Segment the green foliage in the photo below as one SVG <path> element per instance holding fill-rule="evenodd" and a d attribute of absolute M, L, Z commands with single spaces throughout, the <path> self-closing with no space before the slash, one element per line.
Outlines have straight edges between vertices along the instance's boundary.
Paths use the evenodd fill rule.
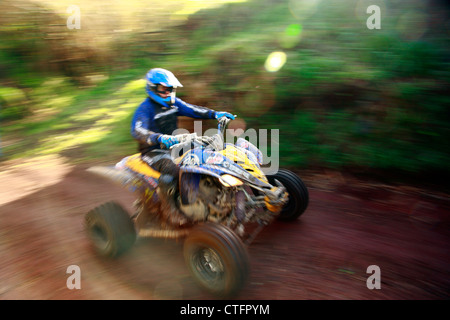
<path fill-rule="evenodd" d="M 0 120 L 5 120 L 20 119 L 26 111 L 27 105 L 26 103 L 27 99 L 25 93 L 21 90 L 17 88 L 11 87 L 0 87 Z"/>
<path fill-rule="evenodd" d="M 171 70 L 180 77 L 184 86 L 177 94 L 189 102 L 232 111 L 245 120 L 248 128 L 280 129 L 280 152 L 282 165 L 308 167 L 313 166 L 354 169 L 366 168 L 422 173 L 432 171 L 449 172 L 448 164 L 449 154 L 444 142 L 449 141 L 448 116 L 450 71 L 448 60 L 450 46 L 446 30 L 425 28 L 436 19 L 435 26 L 443 22 L 449 13 L 426 2 L 401 0 L 392 2 L 347 0 L 313 1 L 295 1 L 255 0 L 228 4 L 214 9 L 202 10 L 161 30 L 142 30 L 114 36 L 114 44 L 104 48 L 100 46 L 89 55 L 89 50 L 78 42 L 71 44 L 72 36 L 61 39 L 61 47 L 49 47 L 49 29 L 45 27 L 49 15 L 37 15 L 35 19 L 23 19 L 19 25 L 7 20 L 0 28 L 0 86 L 1 119 L 9 124 L 2 127 L 5 136 L 21 132 L 24 136 L 37 137 L 25 146 L 37 142 L 55 152 L 82 146 L 85 150 L 84 155 L 125 154 L 136 150 L 128 131 L 132 112 L 145 94 L 139 81 L 151 67 L 163 67 Z M 369 30 L 366 26 L 365 3 L 382 5 L 382 30 Z M 270 72 L 264 68 L 266 60 L 273 51 L 286 53 L 286 62 L 277 72 Z M 50 141 L 62 142 L 50 147 Z"/>

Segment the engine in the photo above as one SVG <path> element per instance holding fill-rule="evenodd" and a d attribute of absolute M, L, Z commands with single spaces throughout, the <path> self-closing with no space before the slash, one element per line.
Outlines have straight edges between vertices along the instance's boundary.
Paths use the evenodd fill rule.
<path fill-rule="evenodd" d="M 180 200 L 180 209 L 185 215 L 193 221 L 210 221 L 217 222 L 221 221 L 231 213 L 233 208 L 235 205 L 235 201 L 233 195 L 233 190 L 229 188 L 225 188 L 212 177 L 206 176 L 201 176 L 198 186 L 198 192 L 196 192 L 195 196 L 191 198 L 188 204 L 184 204 Z"/>

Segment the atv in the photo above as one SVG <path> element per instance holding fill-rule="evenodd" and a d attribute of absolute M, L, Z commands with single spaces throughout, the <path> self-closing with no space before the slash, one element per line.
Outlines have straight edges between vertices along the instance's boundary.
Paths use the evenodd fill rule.
<path fill-rule="evenodd" d="M 124 158 L 114 166 L 95 166 L 87 170 L 119 183 L 137 195 L 137 199 L 134 204 L 135 212 L 131 215 L 117 202 L 108 202 L 88 212 L 85 217 L 86 230 L 95 249 L 103 256 L 114 257 L 121 255 L 132 247 L 138 237 L 152 237 L 169 239 L 184 239 L 183 252 L 186 265 L 197 283 L 214 295 L 220 297 L 231 297 L 237 294 L 244 286 L 249 275 L 249 259 L 247 248 L 263 228 L 276 219 L 287 221 L 295 220 L 304 213 L 308 205 L 309 197 L 308 190 L 303 181 L 294 173 L 285 169 L 279 169 L 274 175 L 264 175 L 262 152 L 250 142 L 240 137 L 234 144 L 224 142 L 224 131 L 230 119 L 223 117 L 219 119 L 217 133 L 212 136 L 199 136 L 195 133 L 182 135 L 180 143 L 174 146 L 172 150 L 164 150 L 160 152 L 170 152 L 179 168 L 179 180 L 176 188 L 164 189 L 157 184 L 162 175 L 141 159 L 141 154 L 135 154 Z"/>

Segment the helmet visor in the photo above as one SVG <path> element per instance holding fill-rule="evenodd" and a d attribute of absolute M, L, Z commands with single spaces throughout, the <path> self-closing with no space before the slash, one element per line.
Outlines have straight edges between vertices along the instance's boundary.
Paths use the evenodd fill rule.
<path fill-rule="evenodd" d="M 175 89 L 174 87 L 167 87 L 163 85 L 159 84 L 158 84 L 156 88 L 156 92 L 160 94 L 164 94 L 171 93 L 176 90 Z"/>

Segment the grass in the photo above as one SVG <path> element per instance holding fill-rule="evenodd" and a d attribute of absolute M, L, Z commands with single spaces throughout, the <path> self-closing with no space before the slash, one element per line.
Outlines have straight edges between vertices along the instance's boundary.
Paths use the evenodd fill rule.
<path fill-rule="evenodd" d="M 19 121 L 9 121 L 6 126 L 2 126 L 2 143 L 10 139 L 16 142 L 2 149 L 2 156 L 6 158 L 17 158 L 67 152 L 74 150 L 86 149 L 78 155 L 87 160 L 111 153 L 116 154 L 115 149 L 122 149 L 121 153 L 132 149 L 128 144 L 135 146 L 134 141 L 128 136 L 132 112 L 144 98 L 143 81 L 129 75 L 118 80 L 107 80 L 94 88 L 80 90 L 77 86 L 70 85 L 68 79 L 62 78 L 51 78 L 36 89 L 31 97 L 33 108 L 30 113 Z M 84 160 L 74 155 L 77 160 Z"/>

